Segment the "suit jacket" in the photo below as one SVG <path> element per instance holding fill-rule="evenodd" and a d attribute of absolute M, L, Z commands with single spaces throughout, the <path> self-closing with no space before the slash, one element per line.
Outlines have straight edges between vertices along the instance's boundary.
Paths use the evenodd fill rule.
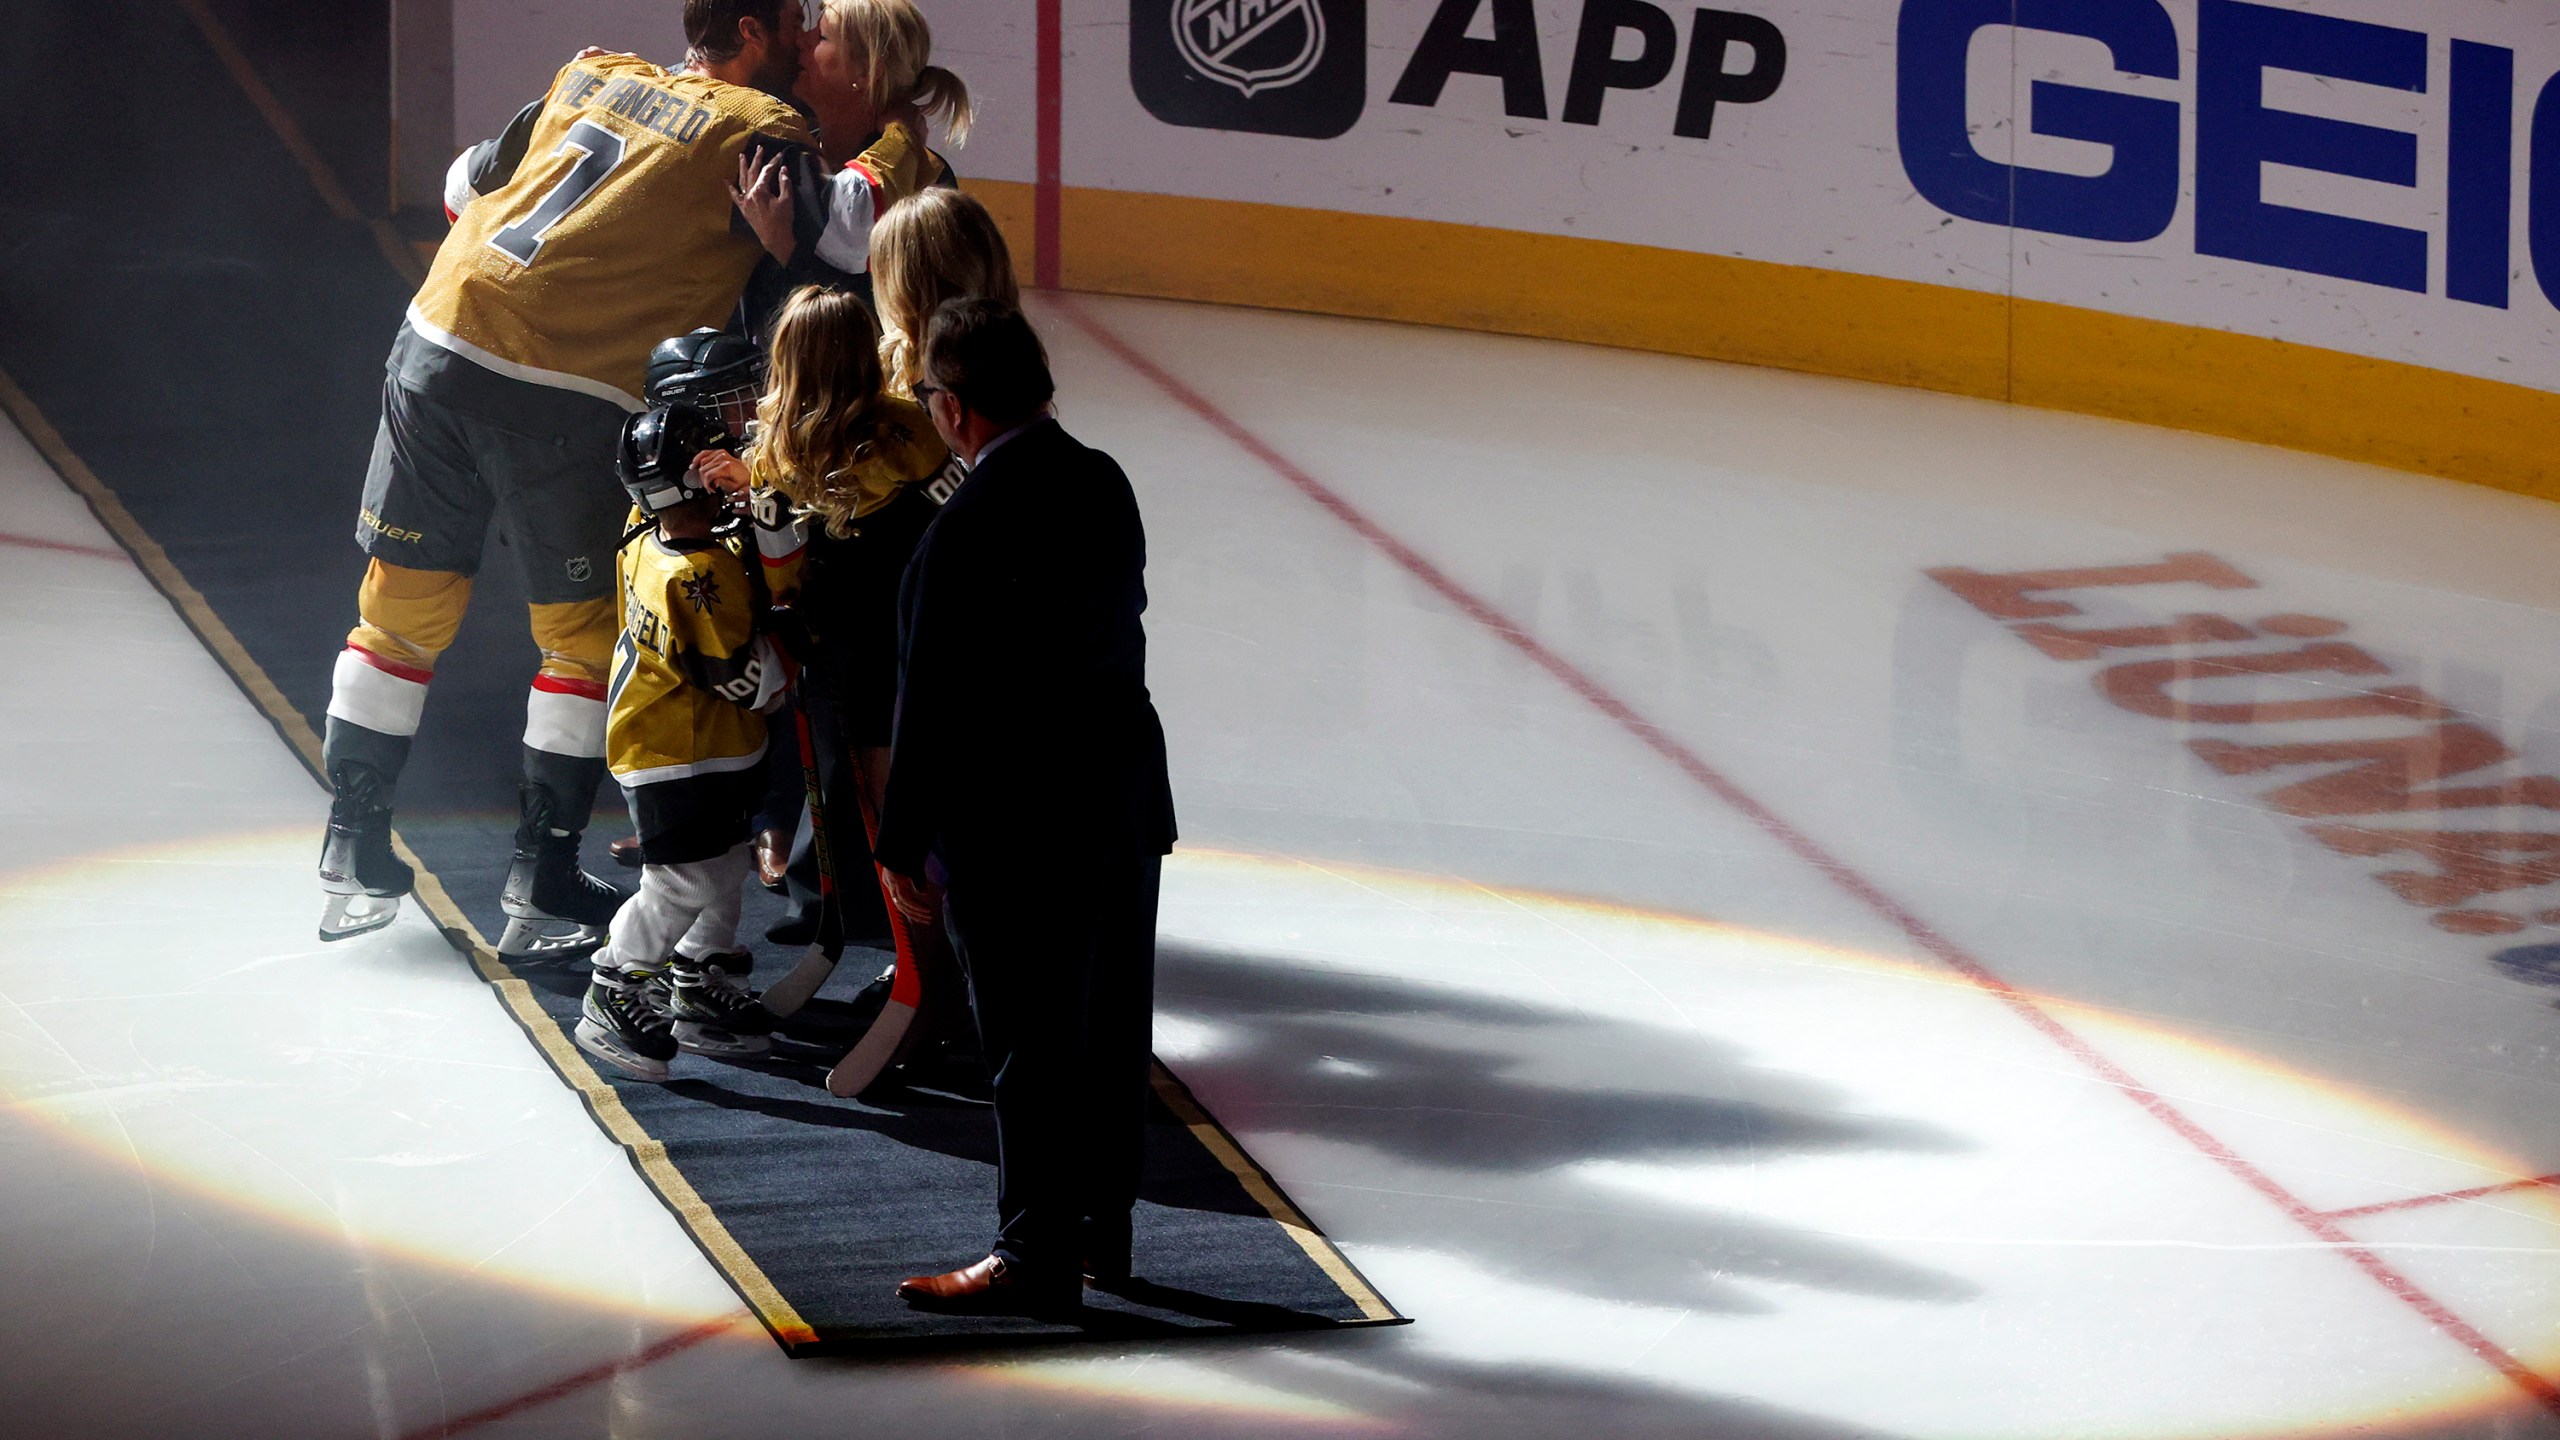
<path fill-rule="evenodd" d="M 971 867 L 1099 853 L 1164 854 L 1176 839 L 1162 729 L 1145 684 L 1144 533 L 1134 494 L 1120 466 L 1045 419 L 1016 434 L 975 467 L 925 533 L 906 571 L 900 595 L 900 673 L 891 764 L 876 855 L 893 870 L 920 876 L 931 853 L 956 875 Z"/>

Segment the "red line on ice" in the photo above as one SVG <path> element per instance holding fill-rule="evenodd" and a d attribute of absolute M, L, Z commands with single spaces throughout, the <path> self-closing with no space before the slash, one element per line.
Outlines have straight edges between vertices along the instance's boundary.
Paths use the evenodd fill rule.
<path fill-rule="evenodd" d="M 1036 14 L 1035 128 L 1036 132 L 1034 242 L 1034 285 L 1040 289 L 1055 289 L 1061 284 L 1062 110 L 1063 61 L 1062 0 L 1038 0 Z"/>
<path fill-rule="evenodd" d="M 665 1339 L 633 1355 L 600 1364 L 504 1402 L 413 1432 L 402 1440 L 440 1440 L 508 1418 L 555 1401 L 602 1382 L 652 1365 L 737 1327 L 741 1323 L 733 1317 L 704 1322 Z"/>
<path fill-rule="evenodd" d="M 1575 666 L 1152 360 L 1065 295 L 1052 301 L 1078 327 L 1189 411 L 1351 528 L 1450 604 L 1491 631 L 1705 789 L 2080 1062 L 2323 1243 L 2331 1246 L 2384 1289 L 2552 1412 L 2560 1415 L 2560 1389 L 2338 1227 L 2334 1221 L 2232 1150 L 2159 1093 L 2147 1087 L 2029 997 L 1701 758 L 1581 669 Z"/>
<path fill-rule="evenodd" d="M 7 546 L 77 555 L 91 558 L 127 561 L 131 558 L 119 549 L 52 540 L 0 531 L 0 546 Z"/>
<path fill-rule="evenodd" d="M 2560 1188 L 2560 1173 L 2460 1190 L 2423 1195 L 2324 1212 L 2325 1219 L 2338 1220 L 2415 1209 L 2535 1188 Z"/>

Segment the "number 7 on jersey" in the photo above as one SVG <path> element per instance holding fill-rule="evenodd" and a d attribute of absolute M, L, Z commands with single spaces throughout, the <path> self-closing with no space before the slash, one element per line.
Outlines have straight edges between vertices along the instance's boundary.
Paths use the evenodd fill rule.
<path fill-rule="evenodd" d="M 590 121 L 578 121 L 554 150 L 554 156 L 575 151 L 580 157 L 567 174 L 548 191 L 529 215 L 494 234 L 487 243 L 521 264 L 529 265 L 540 252 L 545 234 L 594 191 L 623 158 L 626 144 L 624 138 Z"/>

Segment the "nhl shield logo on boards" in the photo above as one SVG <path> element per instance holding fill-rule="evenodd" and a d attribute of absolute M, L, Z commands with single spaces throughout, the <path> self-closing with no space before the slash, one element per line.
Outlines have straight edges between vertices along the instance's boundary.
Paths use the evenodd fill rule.
<path fill-rule="evenodd" d="M 1131 82 L 1138 99 L 1158 120 L 1181 126 L 1324 139 L 1342 135 L 1356 123 L 1366 104 L 1366 0 L 1131 0 Z"/>
<path fill-rule="evenodd" d="M 1199 72 L 1252 98 L 1258 89 L 1276 89 L 1299 83 L 1313 74 L 1326 49 L 1323 9 L 1315 0 L 1175 0 L 1172 19 L 1176 49 Z"/>

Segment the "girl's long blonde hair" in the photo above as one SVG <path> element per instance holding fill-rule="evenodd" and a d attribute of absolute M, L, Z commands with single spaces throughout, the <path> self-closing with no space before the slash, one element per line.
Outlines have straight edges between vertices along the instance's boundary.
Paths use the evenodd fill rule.
<path fill-rule="evenodd" d="M 852 293 L 805 285 L 789 297 L 775 326 L 770 346 L 769 378 L 758 408 L 759 433 L 746 458 L 756 481 L 777 491 L 801 511 L 823 518 L 829 534 L 841 539 L 849 533 L 862 493 L 853 472 L 874 450 L 882 390 L 877 327 L 869 309 Z"/>
<path fill-rule="evenodd" d="M 930 118 L 939 121 L 952 146 L 964 145 L 974 117 L 974 104 L 966 83 L 954 72 L 930 63 L 932 31 L 912 0 L 825 0 L 819 28 L 829 41 L 865 57 L 867 92 L 883 112 L 901 103 L 913 103 Z"/>
<path fill-rule="evenodd" d="M 981 201 L 957 189 L 927 188 L 897 203 L 875 223 L 871 238 L 871 265 L 883 332 L 879 356 L 891 384 L 910 395 L 920 374 L 923 330 L 939 305 L 948 299 L 969 296 L 992 298 L 1018 309 L 1020 300 L 1010 253 L 1000 229 Z"/>

